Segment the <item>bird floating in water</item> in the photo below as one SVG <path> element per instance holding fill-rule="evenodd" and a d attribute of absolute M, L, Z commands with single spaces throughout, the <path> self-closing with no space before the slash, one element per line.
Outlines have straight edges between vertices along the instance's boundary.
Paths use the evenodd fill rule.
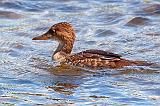
<path fill-rule="evenodd" d="M 93 49 L 87 50 L 77 53 L 73 54 L 71 53 L 75 40 L 76 36 L 75 31 L 71 24 L 66 22 L 62 22 L 60 23 L 54 24 L 47 32 L 40 36 L 36 37 L 35 37 L 31 40 L 49 40 L 49 39 L 58 41 L 59 43 L 58 47 L 57 48 L 53 54 L 52 59 L 61 63 L 65 63 L 70 64 L 75 66 L 93 68 L 121 68 L 125 66 L 144 65 L 146 65 L 146 63 L 142 61 L 136 61 L 124 59 L 121 55 L 101 50 L 97 50 Z"/>

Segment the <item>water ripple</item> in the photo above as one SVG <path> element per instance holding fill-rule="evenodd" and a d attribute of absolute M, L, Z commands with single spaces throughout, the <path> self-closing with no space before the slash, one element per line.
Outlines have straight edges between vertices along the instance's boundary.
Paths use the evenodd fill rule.
<path fill-rule="evenodd" d="M 105 105 L 134 105 L 159 105 L 160 101 L 160 82 L 159 84 L 160 76 L 160 42 L 160 33 L 159 2 L 156 0 L 148 1 L 150 0 L 136 0 L 132 1 L 124 0 L 102 0 L 98 1 L 94 0 L 46 0 L 44 3 L 44 0 L 1 0 L 0 3 L 0 68 L 0 104 L 5 105 Z M 109 69 L 95 70 L 83 69 L 66 65 L 59 65 L 59 63 L 52 61 L 51 57 L 58 44 L 53 41 L 31 41 L 33 37 L 41 34 L 48 30 L 50 26 L 58 22 L 64 21 L 70 22 L 75 27 L 77 38 L 74 46 L 73 53 L 88 49 L 101 49 L 121 54 L 125 58 L 133 60 L 141 60 L 150 62 L 155 64 L 150 66 L 142 67 L 127 67 L 120 69 Z"/>

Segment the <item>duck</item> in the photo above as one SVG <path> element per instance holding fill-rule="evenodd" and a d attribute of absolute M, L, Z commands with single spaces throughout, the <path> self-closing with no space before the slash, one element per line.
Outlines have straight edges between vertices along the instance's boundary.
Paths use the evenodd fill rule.
<path fill-rule="evenodd" d="M 145 65 L 146 65 L 146 62 L 142 61 L 137 61 L 129 60 L 124 58 L 123 59 L 121 55 L 106 51 L 102 50 L 91 49 L 87 50 L 77 53 L 72 53 L 73 46 L 76 38 L 76 34 L 74 29 L 72 25 L 70 23 L 66 22 L 59 22 L 61 23 L 57 23 L 52 26 L 51 27 L 47 32 L 39 36 L 33 38 L 32 40 L 51 40 L 58 41 L 59 44 L 57 48 L 54 52 L 52 56 L 52 59 L 61 63 L 61 64 L 63 63 L 68 64 L 79 67 L 94 68 L 121 68 L 126 66 Z"/>

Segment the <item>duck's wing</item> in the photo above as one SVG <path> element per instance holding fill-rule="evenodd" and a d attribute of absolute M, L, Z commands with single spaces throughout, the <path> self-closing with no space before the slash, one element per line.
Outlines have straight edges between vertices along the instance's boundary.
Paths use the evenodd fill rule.
<path fill-rule="evenodd" d="M 90 50 L 88 50 L 80 52 L 76 54 L 71 55 L 68 60 L 71 64 L 85 67 L 87 66 L 88 67 L 116 67 L 112 65 L 115 65 L 115 61 L 117 61 L 121 60 L 121 55 L 116 54 L 109 52 L 100 50 L 96 50 L 92 49 Z"/>
<path fill-rule="evenodd" d="M 89 59 L 96 59 L 109 60 L 117 58 L 121 58 L 122 56 L 118 54 L 116 54 L 106 51 L 101 50 L 97 50 L 91 49 L 92 50 L 88 50 L 80 52 L 76 54 L 71 55 L 70 58 L 74 60 L 78 60 Z"/>
<path fill-rule="evenodd" d="M 91 49 L 89 50 L 88 50 L 78 53 L 80 54 L 87 55 L 87 54 L 99 57 L 100 58 L 106 59 L 105 58 L 107 59 L 110 58 L 118 58 L 123 57 L 121 55 L 110 52 L 101 50 L 97 50 Z"/>

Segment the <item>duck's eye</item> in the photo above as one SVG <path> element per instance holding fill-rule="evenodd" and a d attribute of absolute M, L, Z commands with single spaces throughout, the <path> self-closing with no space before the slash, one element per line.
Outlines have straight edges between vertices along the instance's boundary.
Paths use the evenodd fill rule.
<path fill-rule="evenodd" d="M 55 34 L 55 30 L 54 29 L 50 29 L 49 32 L 53 34 L 54 32 Z"/>

